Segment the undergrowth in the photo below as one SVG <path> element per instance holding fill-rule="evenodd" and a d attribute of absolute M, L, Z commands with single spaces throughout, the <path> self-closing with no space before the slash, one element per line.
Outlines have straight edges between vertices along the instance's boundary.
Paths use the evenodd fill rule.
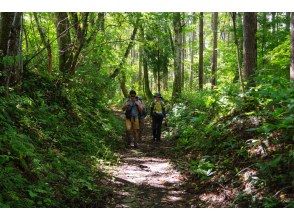
<path fill-rule="evenodd" d="M 85 85 L 85 89 L 79 86 L 79 81 L 82 77 L 78 75 L 65 87 L 59 88 L 54 80 L 39 75 L 35 73 L 26 73 L 22 91 L 11 91 L 8 95 L 0 97 L 0 131 L 0 191 L 0 207 L 103 207 L 106 199 L 112 191 L 100 182 L 104 174 L 99 172 L 97 168 L 99 161 L 116 162 L 116 156 L 113 152 L 115 145 L 119 140 L 122 130 L 122 125 L 106 106 L 106 97 L 96 89 L 102 84 L 87 83 L 93 87 Z"/>
<path fill-rule="evenodd" d="M 294 89 L 285 77 L 277 75 L 274 70 L 265 70 L 259 72 L 256 77 L 256 86 L 250 89 L 243 95 L 234 83 L 214 90 L 206 90 L 199 92 L 184 94 L 180 103 L 174 104 L 169 116 L 169 123 L 172 127 L 170 136 L 177 138 L 177 144 L 173 150 L 189 158 L 189 168 L 191 175 L 197 179 L 223 184 L 236 190 L 235 196 L 231 203 L 232 207 L 293 207 L 294 169 L 293 145 L 294 139 Z"/>

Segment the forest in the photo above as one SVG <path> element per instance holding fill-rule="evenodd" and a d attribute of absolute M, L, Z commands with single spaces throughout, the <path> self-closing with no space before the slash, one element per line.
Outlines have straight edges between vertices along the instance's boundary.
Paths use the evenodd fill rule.
<path fill-rule="evenodd" d="M 209 207 L 258 208 L 294 207 L 294 13 L 287 12 L 95 12 L 0 12 L 0 208 L 72 207 L 99 208 L 106 207 L 157 208 L 205 208 Z M 121 109 L 129 96 L 130 90 L 135 90 L 145 103 L 147 114 L 141 140 L 136 146 L 126 146 L 125 112 Z M 152 142 L 151 107 L 156 93 L 160 93 L 165 106 L 166 117 L 162 127 L 161 142 Z"/>

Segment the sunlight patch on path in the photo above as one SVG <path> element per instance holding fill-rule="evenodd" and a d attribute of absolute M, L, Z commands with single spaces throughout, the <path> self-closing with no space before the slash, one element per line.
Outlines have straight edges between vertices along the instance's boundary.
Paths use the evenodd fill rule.
<path fill-rule="evenodd" d="M 165 188 L 168 186 L 176 186 L 180 185 L 182 178 L 181 174 L 176 170 L 174 168 L 168 160 L 160 158 L 148 157 L 139 157 L 133 156 L 124 158 L 123 162 L 121 165 L 114 169 L 112 173 L 114 177 L 119 178 L 138 185 L 146 185 L 159 188 Z"/>

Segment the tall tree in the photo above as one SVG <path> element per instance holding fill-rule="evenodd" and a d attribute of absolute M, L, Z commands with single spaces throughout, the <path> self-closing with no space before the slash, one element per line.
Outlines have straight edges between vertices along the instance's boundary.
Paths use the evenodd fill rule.
<path fill-rule="evenodd" d="M 294 14 L 292 11 L 291 16 L 291 60 L 290 75 L 290 80 L 294 81 Z"/>
<path fill-rule="evenodd" d="M 285 22 L 286 26 L 285 24 L 285 30 L 288 31 L 289 31 L 290 27 L 291 17 L 291 12 L 286 12 L 286 17 Z"/>
<path fill-rule="evenodd" d="M 185 89 L 184 88 L 185 78 L 185 67 L 186 51 L 186 35 L 185 31 L 182 31 L 182 54 L 181 71 L 181 90 Z M 185 18 L 184 16 L 182 27 L 186 26 L 185 25 Z"/>
<path fill-rule="evenodd" d="M 130 52 L 134 44 L 134 42 L 139 26 L 139 22 L 140 16 L 137 16 L 136 22 L 135 22 L 134 26 L 130 39 L 129 43 L 121 60 L 118 66 L 110 76 L 110 78 L 115 78 L 120 73 L 121 69 L 125 63 L 126 60 L 129 55 Z"/>
<path fill-rule="evenodd" d="M 173 91 L 172 95 L 173 99 L 175 99 L 179 97 L 181 93 L 181 75 L 182 77 L 181 70 L 181 62 L 182 54 L 181 56 L 182 50 L 182 39 L 181 32 L 182 34 L 181 17 L 181 13 L 179 12 L 175 12 L 177 13 L 173 13 L 173 25 L 175 37 L 174 44 L 174 74 Z"/>
<path fill-rule="evenodd" d="M 8 86 L 17 84 L 22 81 L 21 80 L 23 70 L 22 57 L 22 44 L 21 35 L 22 21 L 22 17 L 23 13 L 21 12 L 14 12 L 13 20 L 10 31 L 7 44 L 7 56 L 10 57 L 12 61 L 5 65 L 5 62 L 4 65 L 4 69 L 7 73 L 6 83 L 6 87 L 8 90 Z"/>
<path fill-rule="evenodd" d="M 244 86 L 242 73 L 241 68 L 241 59 L 239 43 L 237 35 L 236 22 L 236 12 L 232 12 L 231 14 L 233 23 L 234 38 L 234 42 L 236 47 L 236 53 L 238 68 L 238 77 L 234 77 L 236 78 L 240 78 L 239 79 L 241 86 L 242 92 L 244 92 Z"/>
<path fill-rule="evenodd" d="M 199 89 L 202 90 L 203 88 L 203 51 L 204 47 L 203 42 L 203 22 L 204 24 L 203 17 L 203 12 L 200 12 L 199 17 L 199 64 L 198 68 L 199 84 Z"/>
<path fill-rule="evenodd" d="M 150 99 L 152 98 L 152 93 L 150 89 L 149 78 L 148 68 L 148 64 L 146 54 L 145 48 L 146 46 L 145 38 L 144 29 L 142 25 L 140 25 L 140 39 L 142 43 L 142 60 L 143 68 L 144 86 L 144 91 L 146 96 Z"/>
<path fill-rule="evenodd" d="M 271 15 L 272 19 L 271 19 L 272 33 L 275 33 L 276 31 L 277 22 L 276 19 L 276 15 L 277 13 L 276 12 L 272 12 Z"/>
<path fill-rule="evenodd" d="M 13 21 L 14 15 L 14 13 L 12 12 L 3 12 L 1 13 L 0 26 L 0 72 L 3 72 L 4 70 L 4 57 L 7 56 L 7 47 L 9 36 Z M 6 74 L 2 74 L 4 73 L 0 74 L 0 85 L 3 85 L 3 87 L 6 83 Z"/>
<path fill-rule="evenodd" d="M 243 33 L 244 37 L 244 52 L 243 50 L 244 55 L 243 60 L 244 58 L 244 77 L 249 80 L 249 85 L 253 85 L 253 76 L 255 72 L 257 63 L 257 43 L 256 39 L 257 25 L 257 14 L 254 12 L 248 12 L 244 13 L 244 19 L 243 23 L 244 27 Z"/>
<path fill-rule="evenodd" d="M 138 72 L 138 81 L 139 91 L 143 90 L 142 89 L 143 71 L 143 53 L 142 49 L 143 51 L 142 45 L 139 45 L 139 60 L 138 65 L 139 63 Z"/>
<path fill-rule="evenodd" d="M 41 40 L 43 44 L 46 48 L 47 52 L 48 68 L 48 72 L 51 73 L 52 71 L 52 51 L 50 41 L 46 34 L 45 30 L 40 23 L 38 15 L 35 11 L 34 14 L 33 12 L 34 17 L 37 27 L 39 34 L 41 38 Z"/>
<path fill-rule="evenodd" d="M 211 85 L 213 89 L 216 85 L 216 81 L 217 63 L 217 43 L 218 23 L 218 12 L 214 12 L 212 15 L 212 21 L 213 39 L 213 46 L 212 63 L 212 74 Z"/>
<path fill-rule="evenodd" d="M 72 53 L 73 48 L 72 47 L 70 31 L 70 25 L 68 15 L 66 12 L 57 12 L 55 13 L 56 17 L 56 25 L 58 40 L 59 60 L 59 71 L 65 74 L 65 73 L 69 73 L 69 72 L 73 58 Z"/>
<path fill-rule="evenodd" d="M 194 72 L 195 72 L 194 67 L 194 43 L 196 36 L 196 32 L 194 29 L 192 32 L 192 36 L 190 38 L 190 71 L 189 88 L 191 89 L 193 88 L 193 84 Z M 196 25 L 196 20 L 195 11 L 192 16 L 193 16 L 192 23 L 194 25 Z"/>

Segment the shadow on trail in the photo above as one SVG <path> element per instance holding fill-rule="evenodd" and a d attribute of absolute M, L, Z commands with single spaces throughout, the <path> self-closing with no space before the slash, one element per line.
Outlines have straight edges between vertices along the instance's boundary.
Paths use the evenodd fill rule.
<path fill-rule="evenodd" d="M 150 118 L 146 122 L 146 128 L 142 140 L 137 148 L 133 147 L 121 147 L 118 153 L 120 158 L 120 162 L 117 166 L 109 167 L 107 169 L 110 178 L 105 183 L 113 189 L 114 193 L 112 197 L 109 201 L 107 207 L 192 207 L 189 203 L 190 199 L 187 199 L 187 195 L 182 185 L 183 185 L 185 177 L 177 170 L 171 160 L 164 155 L 168 147 L 164 139 L 159 143 L 153 143 L 151 135 Z"/>
<path fill-rule="evenodd" d="M 160 143 L 155 143 L 152 141 L 150 119 L 146 120 L 146 127 L 142 141 L 137 148 L 133 147 L 120 147 L 118 153 L 120 158 L 120 162 L 117 166 L 107 167 L 109 177 L 105 183 L 112 188 L 114 193 L 107 203 L 107 207 L 137 207 L 141 208 L 154 207 L 159 207 L 163 208 L 168 207 L 222 207 L 227 206 L 223 203 L 226 199 L 226 193 L 224 188 L 216 191 L 209 186 L 205 189 L 197 190 L 198 185 L 191 185 L 188 177 L 177 169 L 175 160 L 176 155 L 171 156 L 171 149 L 174 143 L 167 141 L 164 137 Z"/>

